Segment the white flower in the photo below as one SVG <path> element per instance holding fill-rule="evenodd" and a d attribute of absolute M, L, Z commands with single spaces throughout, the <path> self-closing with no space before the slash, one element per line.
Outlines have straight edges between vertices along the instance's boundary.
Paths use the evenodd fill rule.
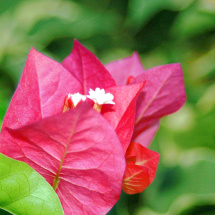
<path fill-rule="evenodd" d="M 99 105 L 108 104 L 116 104 L 113 102 L 114 96 L 110 93 L 105 93 L 105 90 L 104 89 L 96 88 L 95 91 L 91 89 L 90 88 L 89 95 L 87 97 L 92 100 L 95 101 L 93 102 Z"/>
<path fill-rule="evenodd" d="M 78 102 L 85 101 L 86 100 L 86 96 L 79 93 L 71 94 L 69 92 L 68 97 L 68 99 L 72 101 L 74 107 L 75 107 L 80 103 Z"/>

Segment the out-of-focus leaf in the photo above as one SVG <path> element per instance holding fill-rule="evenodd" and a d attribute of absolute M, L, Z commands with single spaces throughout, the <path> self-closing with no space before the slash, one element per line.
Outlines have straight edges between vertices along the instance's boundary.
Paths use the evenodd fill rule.
<path fill-rule="evenodd" d="M 192 151 L 182 154 L 180 164 L 176 166 L 171 168 L 167 168 L 163 170 L 161 175 L 161 169 L 157 177 L 159 180 L 154 180 L 154 186 L 150 187 L 145 191 L 145 195 L 147 195 L 146 203 L 152 207 L 155 211 L 164 212 L 168 210 L 175 199 L 183 196 L 189 194 L 213 195 L 215 192 L 214 180 L 215 176 L 215 170 L 214 172 L 215 165 L 215 161 L 214 157 L 215 153 L 214 151 L 204 150 Z M 156 204 L 153 203 L 156 202 Z"/>
<path fill-rule="evenodd" d="M 1 97 L 1 96 L 0 94 L 0 99 L 1 103 L 0 108 L 0 129 L 1 127 L 2 121 L 7 109 L 9 101 L 6 101 L 6 99 Z"/>
<path fill-rule="evenodd" d="M 9 81 L 5 76 L 1 77 L 1 74 L 0 77 L 0 127 L 1 129 L 1 124 L 4 116 L 6 112 L 10 99 L 12 93 L 9 88 L 8 85 L 9 85 Z M 1 70 L 0 73 L 2 72 L 3 73 Z"/>
<path fill-rule="evenodd" d="M 184 38 L 189 38 L 196 35 L 206 32 L 211 31 L 215 26 L 215 17 L 213 14 L 205 13 L 202 10 L 201 4 L 199 4 L 199 1 L 195 1 L 197 2 L 194 4 L 188 9 L 180 13 L 173 27 L 173 34 L 178 37 L 179 35 Z"/>
<path fill-rule="evenodd" d="M 20 2 L 20 0 L 10 0 L 4 1 L 6 0 L 0 0 L 0 15 L 4 12 L 10 9 L 12 9 L 16 7 Z"/>
<path fill-rule="evenodd" d="M 143 25 L 156 13 L 162 8 L 163 4 L 162 2 L 165 2 L 162 0 L 153 0 L 149 1 L 141 0 L 131 0 L 133 1 L 129 1 L 128 12 L 128 23 L 132 23 L 134 25 L 131 25 L 135 27 L 138 29 Z"/>
<path fill-rule="evenodd" d="M 215 15 L 215 1 L 213 0 L 199 0 L 203 13 L 204 12 Z"/>
<path fill-rule="evenodd" d="M 207 113 L 214 109 L 215 109 L 215 95 L 214 97 L 215 89 L 215 84 L 211 85 L 213 86 L 208 87 L 208 88 L 200 99 L 197 104 L 197 106 L 203 113 Z"/>
<path fill-rule="evenodd" d="M 213 82 L 215 78 L 215 63 L 214 59 L 215 53 L 215 46 L 212 46 L 209 50 L 204 53 L 199 53 L 199 56 L 194 58 L 190 63 L 189 61 L 188 68 L 186 68 L 190 71 L 189 76 L 190 81 L 199 83 L 203 85 L 207 85 L 208 87 L 208 83 L 213 83 Z"/>
<path fill-rule="evenodd" d="M 83 7 L 79 7 L 77 4 L 74 10 L 76 15 L 72 19 L 69 12 L 68 17 L 64 17 L 48 16 L 42 19 L 38 19 L 34 24 L 29 32 L 30 36 L 41 42 L 42 40 L 46 43 L 54 38 L 59 37 L 68 36 L 72 36 L 80 39 L 89 37 L 99 33 L 106 34 L 115 30 L 120 22 L 120 17 L 116 14 L 111 12 L 105 13 L 98 12 L 96 14 L 92 11 L 88 9 Z M 72 10 L 72 5 L 69 5 L 71 8 Z"/>
<path fill-rule="evenodd" d="M 141 215 L 145 214 L 150 215 L 197 215 L 214 215 L 215 213 L 215 194 L 207 194 L 209 195 L 201 194 L 184 194 L 186 195 L 182 195 L 174 200 L 169 209 L 168 212 L 161 213 L 157 211 L 144 206 L 139 208 L 135 211 L 134 215 Z"/>
<path fill-rule="evenodd" d="M 192 0 L 181 0 L 183 1 L 175 0 L 149 0 L 151 1 L 145 0 L 131 0 L 129 1 L 128 14 L 128 24 L 131 24 L 132 22 L 132 26 L 137 28 L 138 29 L 148 21 L 158 12 L 164 9 L 177 10 L 184 9 L 190 4 L 194 1 Z"/>
<path fill-rule="evenodd" d="M 119 25 L 121 26 L 121 18 L 119 14 L 110 10 L 97 12 L 82 5 L 69 1 L 52 1 L 48 0 L 46 1 L 20 1 L 18 5 L 15 8 L 7 11 L 0 16 L 0 63 L 3 58 L 4 60 L 4 64 L 7 68 L 7 72 L 13 77 L 15 83 L 17 82 L 20 75 L 19 71 L 20 71 L 24 64 L 26 55 L 32 46 L 37 49 L 40 50 L 47 46 L 55 39 L 69 37 L 71 38 L 71 47 L 73 38 L 84 39 L 98 34 L 107 35 L 111 32 L 115 32 Z M 60 60 L 64 57 L 61 57 Z"/>
<path fill-rule="evenodd" d="M 18 161 L 12 159 L 0 154 L 0 208 L 13 214 L 33 214 L 38 215 L 42 214 L 63 215 L 63 211 L 58 197 L 51 186 L 47 183 L 45 179 L 29 166 L 25 163 Z M 2 214 L 1 210 L 0 214 Z"/>
<path fill-rule="evenodd" d="M 160 136 L 162 139 L 163 144 L 160 146 L 165 148 L 165 142 L 167 145 L 168 141 L 171 145 L 171 142 L 175 143 L 178 147 L 182 149 L 182 150 L 195 147 L 207 147 L 215 149 L 214 138 L 215 130 L 214 123 L 215 113 L 215 109 L 213 108 L 208 112 L 204 111 L 206 112 L 201 111 L 192 113 L 189 114 L 191 114 L 196 114 L 191 116 L 186 117 L 191 120 L 187 125 L 185 123 L 185 129 L 179 130 L 177 129 L 175 130 L 173 125 L 173 129 L 170 128 L 173 121 L 171 123 L 168 128 L 161 127 L 161 131 Z M 183 122 L 186 123 L 186 118 L 184 118 Z M 170 133 L 173 135 L 168 135 L 168 133 Z M 169 121 L 165 121 L 166 124 Z M 188 126 L 188 129 L 186 129 L 186 126 Z M 166 152 L 167 154 L 168 152 L 168 148 Z M 188 114 L 190 112 L 186 113 L 184 114 Z M 175 118 L 173 115 L 173 119 Z M 176 123 L 175 119 L 174 122 Z M 179 123 L 182 124 L 182 122 Z M 174 128 L 174 133 L 173 131 Z"/>

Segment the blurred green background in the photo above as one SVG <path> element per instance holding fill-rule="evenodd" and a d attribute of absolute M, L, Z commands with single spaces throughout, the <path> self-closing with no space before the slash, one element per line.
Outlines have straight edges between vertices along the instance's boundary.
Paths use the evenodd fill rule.
<path fill-rule="evenodd" d="M 178 112 L 161 120 L 161 127 L 150 148 L 161 153 L 160 162 L 155 180 L 142 194 L 129 196 L 123 193 L 119 201 L 109 214 L 114 215 L 215 215 L 215 209 L 215 66 L 215 0 L 76 0 L 72 1 L 54 0 L 0 0 L 0 125 L 12 95 L 16 87 L 22 71 L 29 51 L 32 46 L 38 50 L 60 62 L 71 52 L 74 37 L 89 49 L 105 64 L 111 61 L 131 55 L 133 51 L 138 51 L 144 66 L 147 69 L 159 65 L 180 62 L 184 71 L 187 96 L 187 104 Z"/>

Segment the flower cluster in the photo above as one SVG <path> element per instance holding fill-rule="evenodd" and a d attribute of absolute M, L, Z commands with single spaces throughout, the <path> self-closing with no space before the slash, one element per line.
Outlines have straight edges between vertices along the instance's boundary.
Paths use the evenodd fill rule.
<path fill-rule="evenodd" d="M 92 100 L 94 103 L 94 109 L 98 111 L 99 112 L 101 111 L 102 105 L 107 104 L 116 104 L 113 102 L 114 96 L 110 93 L 105 93 L 105 91 L 104 89 L 96 88 L 95 91 L 91 89 L 90 88 L 89 95 L 83 95 L 79 93 L 71 94 L 70 93 L 66 96 L 63 109 L 63 112 L 70 110 L 72 108 L 74 108 L 83 101 L 84 101 L 88 98 Z"/>
<path fill-rule="evenodd" d="M 88 50 L 75 40 L 72 53 L 60 64 L 33 49 L 30 52 L 20 81 L 4 119 L 0 136 L 0 152 L 10 157 L 27 163 L 43 176 L 56 192 L 60 198 L 65 214 L 106 214 L 118 200 L 122 189 L 129 194 L 141 193 L 154 179 L 159 160 L 159 153 L 151 151 L 148 147 L 159 127 L 160 118 L 176 111 L 183 105 L 186 99 L 182 71 L 180 64 L 173 64 L 161 66 L 146 70 L 142 66 L 137 53 L 135 53 L 130 57 L 110 63 L 104 67 L 100 61 Z"/>

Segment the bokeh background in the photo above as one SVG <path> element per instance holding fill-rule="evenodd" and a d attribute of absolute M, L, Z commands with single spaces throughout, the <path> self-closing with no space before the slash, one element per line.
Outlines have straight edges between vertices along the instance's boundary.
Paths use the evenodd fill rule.
<path fill-rule="evenodd" d="M 215 209 L 215 66 L 215 0 L 75 0 L 71 1 L 55 0 L 0 0 L 0 125 L 12 95 L 16 87 L 22 71 L 29 51 L 32 46 L 38 50 L 60 62 L 71 52 L 74 37 L 89 49 L 105 64 L 111 61 L 131 55 L 133 51 L 138 51 L 144 66 L 147 69 L 159 65 L 180 62 L 183 68 L 187 95 L 187 101 L 184 107 L 178 112 L 161 120 L 161 126 L 150 148 L 161 153 L 160 162 L 155 180 L 143 193 L 130 196 L 122 193 L 120 200 L 111 211 L 109 215 L 215 215 Z"/>

